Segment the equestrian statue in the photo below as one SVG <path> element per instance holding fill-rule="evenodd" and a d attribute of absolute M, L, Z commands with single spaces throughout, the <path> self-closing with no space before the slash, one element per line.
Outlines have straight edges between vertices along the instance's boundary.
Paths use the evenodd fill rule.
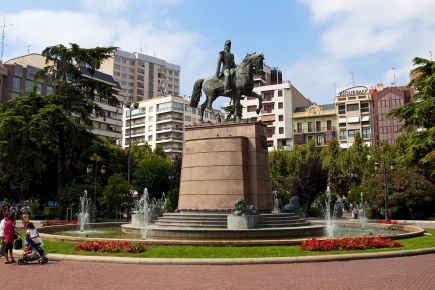
<path fill-rule="evenodd" d="M 230 97 L 235 109 L 233 117 L 237 120 L 240 108 L 240 100 L 245 96 L 250 96 L 258 98 L 259 102 L 256 112 L 258 115 L 262 108 L 262 95 L 253 92 L 254 84 L 254 75 L 259 75 L 263 74 L 263 65 L 264 55 L 253 53 L 247 55 L 240 65 L 237 68 L 234 61 L 234 56 L 230 51 L 232 41 L 228 40 L 225 43 L 225 50 L 220 52 L 215 75 L 205 79 L 200 79 L 195 82 L 191 99 L 190 106 L 196 108 L 200 100 L 203 90 L 207 100 L 201 105 L 200 114 L 200 122 L 204 122 L 203 119 L 205 108 L 212 110 L 212 105 L 218 96 Z"/>

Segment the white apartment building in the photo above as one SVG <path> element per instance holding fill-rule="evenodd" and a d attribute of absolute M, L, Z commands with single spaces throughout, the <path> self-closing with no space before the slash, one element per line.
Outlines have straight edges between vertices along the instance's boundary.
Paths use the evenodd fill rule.
<path fill-rule="evenodd" d="M 128 147 L 131 142 L 139 146 L 147 143 L 153 150 L 158 145 L 162 146 L 167 154 L 173 159 L 175 156 L 182 157 L 184 138 L 184 127 L 187 126 L 199 125 L 199 109 L 189 107 L 190 101 L 178 96 L 167 95 L 158 97 L 133 104 L 128 108 L 124 108 L 123 128 L 123 138 L 122 143 L 124 148 Z M 224 114 L 219 111 L 209 111 L 207 110 L 204 115 L 204 122 L 218 123 L 219 116 L 223 120 Z M 138 108 L 133 108 L 135 104 Z"/>
<path fill-rule="evenodd" d="M 119 82 L 121 87 L 121 93 L 124 97 L 125 103 L 129 101 L 133 103 L 142 101 L 160 96 L 169 95 L 178 96 L 180 89 L 180 66 L 169 63 L 164 60 L 151 56 L 140 53 L 132 53 L 120 50 L 117 50 L 112 58 L 107 59 L 101 66 L 100 71 L 113 76 L 115 80 Z"/>
<path fill-rule="evenodd" d="M 359 132 L 363 140 L 363 145 L 372 146 L 373 142 L 373 104 L 371 95 L 368 86 L 355 86 L 353 87 L 338 89 L 334 101 L 335 108 L 338 120 L 338 137 L 341 148 L 348 148 L 354 144 L 354 135 Z"/>
<path fill-rule="evenodd" d="M 259 117 L 260 120 L 268 126 L 266 127 L 268 147 L 270 152 L 275 148 L 283 147 L 287 150 L 291 150 L 294 144 L 294 139 L 292 125 L 292 116 L 293 112 L 296 107 L 303 107 L 311 105 L 311 101 L 306 98 L 288 81 L 276 84 L 259 86 L 254 88 L 254 92 L 262 95 L 263 99 L 263 108 L 259 116 L 256 113 L 258 99 L 253 97 L 247 96 L 241 103 L 243 107 L 243 118 Z"/>

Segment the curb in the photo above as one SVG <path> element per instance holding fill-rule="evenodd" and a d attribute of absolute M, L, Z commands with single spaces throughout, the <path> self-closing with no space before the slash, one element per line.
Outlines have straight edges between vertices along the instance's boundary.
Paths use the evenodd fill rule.
<path fill-rule="evenodd" d="M 374 253 L 350 254 L 346 254 L 322 256 L 283 257 L 265 258 L 242 258 L 238 259 L 228 258 L 204 259 L 160 258 L 137 258 L 115 257 L 83 256 L 75 255 L 53 254 L 46 254 L 50 261 L 74 261 L 100 263 L 131 264 L 144 265 L 241 265 L 264 264 L 278 264 L 301 263 L 327 262 L 340 261 L 360 260 L 367 259 L 377 259 L 399 257 L 433 254 L 435 253 L 435 248 L 425 248 L 427 249 L 410 250 Z"/>

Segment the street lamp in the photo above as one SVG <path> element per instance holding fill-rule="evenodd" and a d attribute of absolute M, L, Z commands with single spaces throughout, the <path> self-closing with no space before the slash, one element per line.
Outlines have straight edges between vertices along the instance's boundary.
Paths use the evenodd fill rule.
<path fill-rule="evenodd" d="M 134 109 L 138 109 L 139 105 L 138 103 L 134 103 L 132 108 L 130 102 L 128 102 L 125 107 L 129 109 L 129 138 L 128 157 L 128 181 L 130 184 L 131 166 L 131 143 L 132 145 L 131 138 L 131 122 L 132 110 Z"/>
<path fill-rule="evenodd" d="M 131 124 L 132 110 L 134 109 L 138 109 L 139 105 L 139 103 L 135 102 L 132 108 L 131 103 L 132 102 L 128 102 L 125 107 L 129 109 L 129 138 L 128 157 L 128 182 L 130 185 L 131 173 L 131 143 L 132 145 L 131 138 Z M 131 204 L 129 202 L 127 210 L 127 220 L 129 220 L 129 216 Z"/>
<path fill-rule="evenodd" d="M 96 195 L 97 179 L 98 165 L 97 161 L 95 161 L 94 174 L 94 191 L 93 210 L 93 223 L 97 222 L 96 221 L 96 213 L 97 209 L 96 202 Z M 93 169 L 93 165 L 91 164 L 90 163 L 87 167 L 87 173 L 90 174 L 91 174 Z M 104 164 L 101 168 L 101 173 L 103 176 L 106 172 L 106 167 Z"/>
<path fill-rule="evenodd" d="M 383 175 L 384 173 L 384 182 L 383 187 L 384 191 L 385 207 L 385 221 L 389 220 L 388 209 L 388 200 L 387 193 L 388 195 L 387 180 L 387 173 L 388 173 L 385 160 L 383 162 L 384 167 L 381 172 Z M 390 162 L 390 167 L 391 171 L 395 169 L 395 162 L 393 161 Z M 378 171 L 379 169 L 380 163 L 377 162 L 373 165 L 375 165 L 375 170 Z"/>

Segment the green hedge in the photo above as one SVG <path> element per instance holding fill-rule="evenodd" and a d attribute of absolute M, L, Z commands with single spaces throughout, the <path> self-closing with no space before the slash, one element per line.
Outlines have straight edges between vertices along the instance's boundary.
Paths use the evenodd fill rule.
<path fill-rule="evenodd" d="M 46 219 L 54 219 L 59 216 L 59 211 L 57 207 L 45 207 L 43 210 L 43 215 L 45 218 Z"/>

